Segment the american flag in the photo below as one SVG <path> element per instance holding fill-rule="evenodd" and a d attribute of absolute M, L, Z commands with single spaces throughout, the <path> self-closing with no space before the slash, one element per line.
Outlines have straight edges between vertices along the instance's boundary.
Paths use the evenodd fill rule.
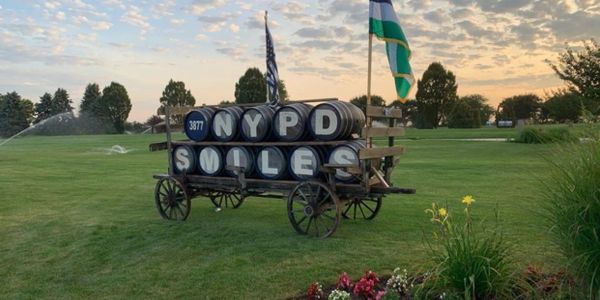
<path fill-rule="evenodd" d="M 267 24 L 267 14 L 265 11 L 265 19 L 266 41 L 266 61 L 267 71 L 266 78 L 268 90 L 268 97 L 271 106 L 276 106 L 279 104 L 279 100 L 278 81 L 279 81 L 278 72 L 272 38 L 269 30 Z"/>

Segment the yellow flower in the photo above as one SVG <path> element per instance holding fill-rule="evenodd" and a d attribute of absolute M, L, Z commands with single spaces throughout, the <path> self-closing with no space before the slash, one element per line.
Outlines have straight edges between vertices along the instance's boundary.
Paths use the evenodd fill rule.
<path fill-rule="evenodd" d="M 470 195 L 467 195 L 463 197 L 462 202 L 463 203 L 467 205 L 468 206 L 470 206 L 474 201 L 475 203 L 475 199 Z"/>
<path fill-rule="evenodd" d="M 447 215 L 447 212 L 445 208 L 442 208 L 438 209 L 438 215 L 443 218 L 444 217 Z"/>

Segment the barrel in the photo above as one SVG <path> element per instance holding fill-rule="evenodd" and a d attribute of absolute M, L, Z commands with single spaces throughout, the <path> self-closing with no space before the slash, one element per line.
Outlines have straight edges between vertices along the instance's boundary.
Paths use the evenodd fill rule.
<path fill-rule="evenodd" d="M 325 141 L 338 140 L 343 140 L 351 138 L 353 133 L 360 135 L 361 131 L 365 124 L 365 115 L 358 107 L 350 103 L 341 101 L 330 101 L 315 106 L 310 113 L 309 118 L 309 127 L 311 135 L 316 139 Z"/>
<path fill-rule="evenodd" d="M 173 170 L 175 174 L 180 174 L 185 173 L 190 174 L 195 172 L 196 168 L 197 161 L 196 156 L 196 152 L 192 146 L 186 145 L 181 145 L 174 148 L 172 157 L 173 161 Z"/>
<path fill-rule="evenodd" d="M 211 131 L 214 138 L 219 141 L 226 142 L 234 140 L 239 136 L 238 126 L 243 110 L 241 107 L 234 106 L 217 109 L 213 117 Z"/>
<path fill-rule="evenodd" d="M 184 131 L 187 137 L 192 140 L 197 141 L 202 141 L 210 139 L 211 135 L 211 130 L 212 122 L 216 109 L 209 107 L 205 107 L 195 110 L 193 110 L 187 113 L 184 120 Z"/>
<path fill-rule="evenodd" d="M 359 153 L 360 149 L 366 148 L 366 142 L 363 140 L 356 140 L 339 145 L 335 147 L 329 152 L 328 163 L 330 164 L 347 165 L 360 166 Z M 360 177 L 338 169 L 335 174 L 335 178 L 340 181 L 346 183 L 351 183 L 355 182 L 360 181 Z"/>
<path fill-rule="evenodd" d="M 258 174 L 261 178 L 274 180 L 277 179 L 285 179 L 288 175 L 288 164 L 287 157 L 286 153 L 288 152 L 284 147 L 280 147 L 268 146 L 260 149 L 257 154 L 256 161 L 256 169 Z"/>
<path fill-rule="evenodd" d="M 310 105 L 303 103 L 292 103 L 294 104 L 285 105 L 278 109 L 273 118 L 273 133 L 276 139 L 283 141 L 297 141 L 306 139 L 309 136 L 307 128 L 307 122 L 311 107 Z"/>
<path fill-rule="evenodd" d="M 206 146 L 201 149 L 198 154 L 198 168 L 201 174 L 209 176 L 216 176 L 220 174 L 224 168 L 224 163 L 222 151 L 218 147 L 212 146 Z"/>
<path fill-rule="evenodd" d="M 241 134 L 244 140 L 252 142 L 259 142 L 268 139 L 271 135 L 272 123 L 275 110 L 269 106 L 265 105 L 249 108 L 242 114 L 240 123 L 241 130 Z"/>
<path fill-rule="evenodd" d="M 289 171 L 293 178 L 297 180 L 305 180 L 317 178 L 321 175 L 320 168 L 323 164 L 325 151 L 321 147 L 311 146 L 301 146 L 294 148 L 289 156 Z"/>
<path fill-rule="evenodd" d="M 230 176 L 237 177 L 237 171 L 229 170 L 228 167 L 232 166 L 236 167 L 240 167 L 244 168 L 244 175 L 249 176 L 254 172 L 255 158 L 254 153 L 247 147 L 236 146 L 232 147 L 227 151 L 225 161 L 226 161 L 225 172 Z"/>

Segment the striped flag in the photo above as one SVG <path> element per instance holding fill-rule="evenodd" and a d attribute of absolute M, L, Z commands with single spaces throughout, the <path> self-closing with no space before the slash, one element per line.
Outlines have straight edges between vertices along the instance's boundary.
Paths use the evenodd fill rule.
<path fill-rule="evenodd" d="M 370 0 L 369 15 L 369 33 L 386 42 L 386 50 L 389 63 L 392 74 L 395 80 L 396 91 L 400 101 L 404 103 L 415 81 L 413 73 L 410 64 L 411 51 L 409 47 L 408 42 L 404 34 L 392 5 L 391 0 Z"/>
<path fill-rule="evenodd" d="M 269 30 L 267 24 L 267 12 L 265 12 L 265 19 L 266 41 L 266 62 L 267 72 L 266 76 L 267 86 L 268 100 L 271 106 L 275 106 L 279 105 L 279 101 L 278 80 L 279 82 L 278 72 L 272 38 Z"/>

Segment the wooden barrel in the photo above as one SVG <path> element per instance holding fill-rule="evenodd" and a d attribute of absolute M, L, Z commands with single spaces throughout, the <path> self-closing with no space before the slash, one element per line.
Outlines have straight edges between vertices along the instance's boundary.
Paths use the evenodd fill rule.
<path fill-rule="evenodd" d="M 325 151 L 322 147 L 310 146 L 299 146 L 292 150 L 289 156 L 289 171 L 292 177 L 298 180 L 305 180 L 317 178 L 321 176 L 320 168 L 323 164 Z"/>
<path fill-rule="evenodd" d="M 173 170 L 175 174 L 183 174 L 181 173 L 191 174 L 195 172 L 196 170 L 197 161 L 196 152 L 193 147 L 186 145 L 181 145 L 174 148 L 172 157 L 173 161 Z"/>
<path fill-rule="evenodd" d="M 359 153 L 360 149 L 366 148 L 366 142 L 363 140 L 356 140 L 335 147 L 329 152 L 328 163 L 331 164 L 347 165 L 360 166 Z M 356 176 L 341 170 L 336 170 L 335 178 L 341 182 L 350 183 L 360 181 L 361 176 Z"/>
<path fill-rule="evenodd" d="M 244 172 L 246 176 L 250 176 L 254 170 L 255 160 L 255 156 L 253 152 L 247 147 L 236 146 L 229 149 L 226 154 L 225 161 L 225 171 L 229 176 L 236 177 L 238 172 L 227 169 L 231 166 L 244 168 Z"/>
<path fill-rule="evenodd" d="M 198 168 L 201 174 L 209 176 L 216 176 L 220 174 L 224 168 L 224 161 L 222 151 L 218 147 L 212 146 L 206 146 L 201 149 L 198 154 Z"/>
<path fill-rule="evenodd" d="M 196 141 L 200 141 L 209 140 L 211 137 L 211 129 L 213 117 L 215 113 L 216 109 L 210 107 L 207 107 L 191 111 L 186 114 L 184 121 L 184 131 L 187 137 L 192 140 Z"/>
<path fill-rule="evenodd" d="M 303 103 L 294 103 L 292 104 L 286 105 L 278 109 L 273 118 L 273 133 L 276 139 L 283 141 L 297 141 L 306 139 L 309 136 L 307 128 L 307 122 L 311 107 L 310 105 Z"/>
<path fill-rule="evenodd" d="M 258 175 L 262 178 L 274 180 L 275 179 L 285 179 L 288 175 L 288 159 L 286 153 L 289 151 L 286 151 L 285 147 L 279 147 L 269 146 L 263 148 L 259 150 L 256 158 L 256 168 Z"/>
<path fill-rule="evenodd" d="M 275 110 L 268 105 L 264 105 L 246 109 L 241 117 L 241 134 L 244 140 L 254 142 L 262 141 L 268 139 L 271 135 L 271 131 Z"/>
<path fill-rule="evenodd" d="M 360 135 L 361 131 L 365 124 L 366 119 L 364 113 L 356 106 L 350 103 L 341 101 L 330 101 L 315 106 L 310 113 L 309 118 L 309 126 L 311 135 L 316 139 L 325 141 L 350 139 L 353 133 Z"/>
<path fill-rule="evenodd" d="M 239 135 L 238 125 L 243 111 L 241 107 L 233 106 L 217 109 L 213 117 L 211 131 L 213 135 L 216 140 L 226 142 L 235 140 Z"/>

